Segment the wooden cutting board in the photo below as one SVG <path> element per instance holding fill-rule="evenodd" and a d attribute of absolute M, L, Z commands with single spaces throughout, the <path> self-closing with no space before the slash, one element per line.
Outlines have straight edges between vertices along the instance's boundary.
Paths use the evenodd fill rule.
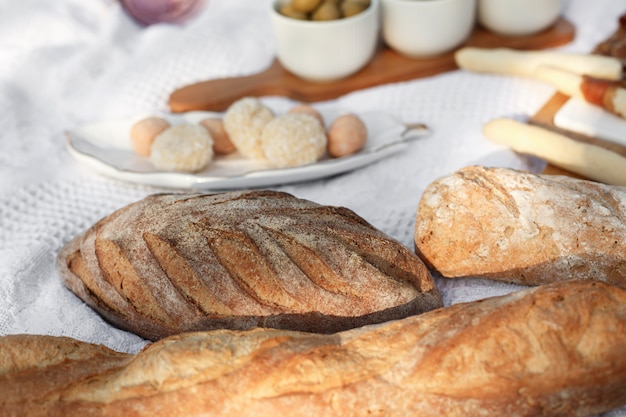
<path fill-rule="evenodd" d="M 346 79 L 324 83 L 317 83 L 304 80 L 287 72 L 276 59 L 267 69 L 259 73 L 247 76 L 208 80 L 183 87 L 173 92 L 169 98 L 169 106 L 172 112 L 181 112 L 197 110 L 224 111 L 236 100 L 248 96 L 260 96 L 275 95 L 288 97 L 303 102 L 314 102 L 333 99 L 353 91 L 378 85 L 426 77 L 456 69 L 453 52 L 422 59 L 416 59 L 405 57 L 386 47 L 381 45 L 379 51 L 368 65 L 356 74 Z M 565 19 L 561 18 L 556 24 L 546 31 L 528 37 L 508 37 L 497 35 L 478 26 L 463 46 L 490 47 L 505 47 L 519 49 L 541 49 L 560 46 L 571 42 L 575 35 L 575 27 Z"/>

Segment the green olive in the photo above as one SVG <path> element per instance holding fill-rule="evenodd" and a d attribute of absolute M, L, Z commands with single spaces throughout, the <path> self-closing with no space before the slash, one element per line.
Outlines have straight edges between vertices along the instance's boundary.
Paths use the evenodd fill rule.
<path fill-rule="evenodd" d="M 306 13 L 309 13 L 316 9 L 320 4 L 322 0 L 292 0 L 292 5 L 294 9 L 295 10 Z"/>
<path fill-rule="evenodd" d="M 348 17 L 356 15 L 360 13 L 365 10 L 369 5 L 362 1 L 349 1 L 347 0 L 342 2 L 341 7 L 341 12 L 344 17 Z"/>
<path fill-rule="evenodd" d="M 341 18 L 341 13 L 338 6 L 330 2 L 325 1 L 312 13 L 312 20 L 322 21 L 331 20 L 335 20 Z"/>
<path fill-rule="evenodd" d="M 308 16 L 306 13 L 299 11 L 295 10 L 291 4 L 287 4 L 282 6 L 279 10 L 280 13 L 285 16 L 296 19 L 303 20 L 308 20 Z"/>

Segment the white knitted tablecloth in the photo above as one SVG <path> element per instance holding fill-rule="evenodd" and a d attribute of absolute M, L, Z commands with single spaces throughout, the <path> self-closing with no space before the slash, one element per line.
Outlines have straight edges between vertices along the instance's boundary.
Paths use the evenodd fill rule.
<path fill-rule="evenodd" d="M 165 110 L 168 95 L 178 87 L 208 79 L 251 74 L 264 70 L 274 58 L 274 44 L 268 14 L 269 0 L 208 0 L 201 14 L 182 27 L 163 24 L 143 28 L 130 19 L 114 0 L 0 0 L 0 335 L 22 333 L 70 336 L 81 340 L 103 344 L 120 351 L 136 352 L 147 343 L 143 339 L 112 327 L 63 286 L 55 268 L 55 256 L 63 244 L 107 214 L 146 195 L 165 190 L 107 179 L 78 165 L 65 148 L 64 130 L 86 123 Z M 366 167 L 328 179 L 272 188 L 320 203 L 347 207 L 412 249 L 414 217 L 422 191 L 434 179 L 471 164 L 528 168 L 530 161 L 484 139 L 481 125 L 493 118 L 504 116 L 524 119 L 535 113 L 555 91 L 551 87 L 533 80 L 453 71 L 437 76 L 361 90 L 318 105 L 358 112 L 381 111 L 407 122 L 426 122 L 434 134 L 411 144 L 407 150 Z M 617 18 L 626 11 L 624 0 L 569 0 L 564 13 L 577 29 L 575 41 L 560 49 L 586 53 L 617 28 Z M 510 292 L 519 287 L 482 280 L 438 280 L 446 305 Z M 283 97 L 263 97 L 264 102 L 280 112 L 294 103 Z M 626 408 L 608 415 L 626 417 Z"/>

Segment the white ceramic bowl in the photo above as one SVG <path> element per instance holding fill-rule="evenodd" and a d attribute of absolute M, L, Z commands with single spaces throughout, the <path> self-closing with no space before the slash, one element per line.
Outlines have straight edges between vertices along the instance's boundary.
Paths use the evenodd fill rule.
<path fill-rule="evenodd" d="M 423 57 L 441 54 L 450 51 L 464 42 L 470 35 L 475 26 L 476 16 L 476 0 L 381 0 L 382 5 L 383 39 L 388 46 L 401 54 L 411 57 Z"/>
<path fill-rule="evenodd" d="M 366 65 L 372 58 L 376 51 L 378 45 L 380 30 L 379 0 L 371 0 L 370 6 L 362 12 L 351 17 L 328 21 L 304 21 L 284 16 L 278 12 L 279 6 L 287 0 L 278 0 L 272 5 L 271 16 L 276 42 L 278 60 L 286 70 L 301 78 L 313 81 L 325 82 L 345 78 L 355 73 Z"/>
<path fill-rule="evenodd" d="M 546 29 L 556 22 L 562 12 L 563 6 L 563 0 L 478 0 L 478 22 L 487 29 L 496 33 L 508 36 L 524 36 L 534 34 L 542 31 Z"/>

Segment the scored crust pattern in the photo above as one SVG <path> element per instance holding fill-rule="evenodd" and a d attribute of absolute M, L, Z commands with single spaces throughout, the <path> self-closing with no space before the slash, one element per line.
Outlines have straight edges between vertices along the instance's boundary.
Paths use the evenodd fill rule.
<path fill-rule="evenodd" d="M 65 246 L 58 255 L 58 269 L 67 286 L 111 323 L 150 339 L 157 339 L 183 331 L 219 328 L 244 329 L 259 326 L 328 333 L 419 313 L 442 306 L 441 296 L 425 266 L 417 256 L 346 208 L 324 206 L 283 193 L 267 191 L 244 191 L 209 195 L 160 194 L 151 196 L 121 209 L 100 221 Z"/>

